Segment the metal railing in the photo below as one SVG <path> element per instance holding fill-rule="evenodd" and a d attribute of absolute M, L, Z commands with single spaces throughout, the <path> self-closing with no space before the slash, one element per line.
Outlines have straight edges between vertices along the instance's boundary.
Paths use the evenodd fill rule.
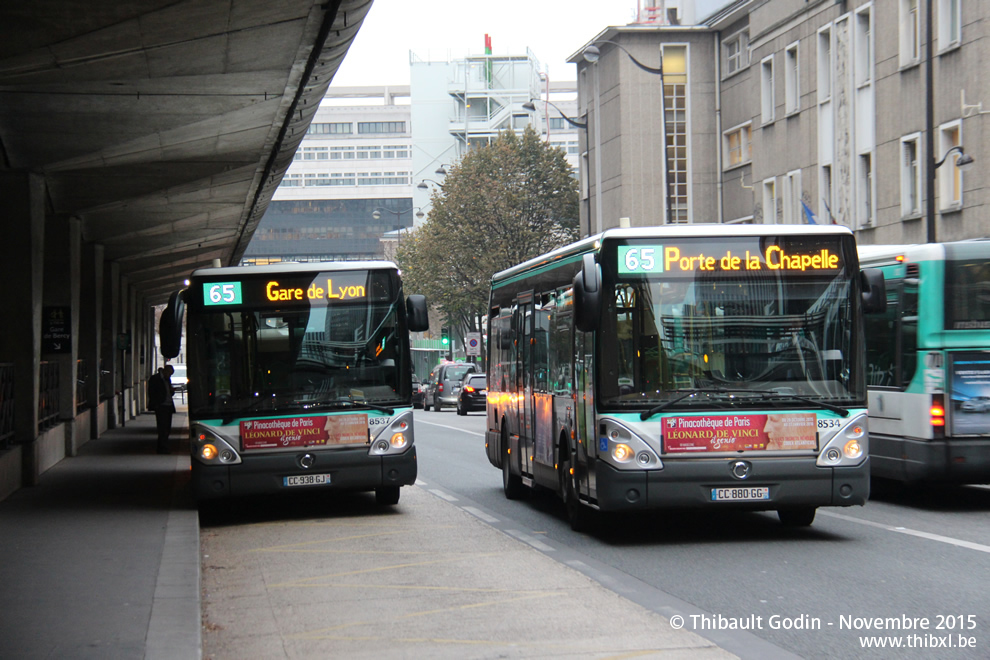
<path fill-rule="evenodd" d="M 88 396 L 88 388 L 87 386 L 89 374 L 87 361 L 83 359 L 78 359 L 76 365 L 76 386 L 75 409 L 77 415 L 89 405 Z"/>
<path fill-rule="evenodd" d="M 58 422 L 59 416 L 60 386 L 59 379 L 59 364 L 55 362 L 42 361 L 40 367 L 40 379 L 38 421 L 38 432 L 40 433 L 52 427 Z"/>

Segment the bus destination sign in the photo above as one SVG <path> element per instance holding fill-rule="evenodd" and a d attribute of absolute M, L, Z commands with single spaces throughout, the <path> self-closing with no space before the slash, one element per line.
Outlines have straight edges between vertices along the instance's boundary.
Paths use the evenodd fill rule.
<path fill-rule="evenodd" d="M 368 299 L 368 272 L 326 272 L 301 278 L 297 275 L 273 276 L 266 278 L 247 278 L 237 281 L 203 282 L 202 287 L 203 303 L 204 307 L 245 305 L 258 306 L 294 304 L 328 304 Z"/>
<path fill-rule="evenodd" d="M 793 250 L 777 245 L 770 245 L 761 252 L 749 249 L 718 248 L 713 251 L 707 251 L 697 246 L 649 245 L 623 245 L 618 247 L 618 274 L 669 274 L 694 273 L 698 271 L 717 271 L 726 272 L 749 271 L 780 271 L 791 272 L 824 271 L 833 272 L 839 269 L 841 261 L 839 254 L 831 249 L 818 247 L 808 250 Z"/>

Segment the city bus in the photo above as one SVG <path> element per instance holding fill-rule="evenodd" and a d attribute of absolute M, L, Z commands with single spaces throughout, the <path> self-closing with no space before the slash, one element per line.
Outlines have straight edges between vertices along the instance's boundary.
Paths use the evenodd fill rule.
<path fill-rule="evenodd" d="M 373 490 L 380 505 L 397 504 L 402 486 L 415 483 L 417 468 L 413 418 L 409 332 L 428 329 L 427 308 L 424 296 L 412 295 L 404 300 L 399 272 L 393 262 L 359 261 L 197 269 L 192 273 L 187 289 L 171 298 L 160 325 L 163 354 L 178 352 L 179 327 L 185 315 L 192 484 L 199 502 L 250 495 L 303 491 Z"/>
<path fill-rule="evenodd" d="M 906 482 L 990 483 L 990 241 L 976 240 L 939 244 L 859 246 L 860 262 L 885 272 L 887 305 L 885 313 L 866 315 L 871 467 L 874 476 Z"/>
<path fill-rule="evenodd" d="M 501 469 L 504 494 L 513 500 L 540 486 L 561 496 L 572 528 L 582 529 L 602 512 L 691 507 L 775 510 L 785 526 L 812 525 L 817 507 L 861 505 L 868 500 L 870 486 L 863 311 L 885 303 L 881 272 L 860 270 L 853 233 L 841 227 L 716 225 L 610 229 L 493 275 L 488 324 L 489 354 L 486 448 L 489 463 Z"/>

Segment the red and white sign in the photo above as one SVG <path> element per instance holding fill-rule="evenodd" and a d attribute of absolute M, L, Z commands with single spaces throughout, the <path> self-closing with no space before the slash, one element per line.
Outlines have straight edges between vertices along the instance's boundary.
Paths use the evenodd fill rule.
<path fill-rule="evenodd" d="M 782 413 L 780 414 L 676 416 L 667 417 L 662 420 L 662 434 L 665 452 L 677 453 L 725 452 L 751 450 L 784 451 L 817 449 L 817 416 L 813 413 Z"/>
<path fill-rule="evenodd" d="M 347 414 L 331 416 L 314 416 L 270 419 L 245 420 L 240 423 L 241 443 L 243 450 L 273 449 L 322 446 L 344 444 L 366 444 L 369 438 L 368 429 L 368 416 L 364 414 Z"/>

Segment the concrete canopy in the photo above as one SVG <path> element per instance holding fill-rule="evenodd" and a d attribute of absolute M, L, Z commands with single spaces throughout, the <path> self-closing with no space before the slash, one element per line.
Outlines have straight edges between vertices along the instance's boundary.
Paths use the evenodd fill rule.
<path fill-rule="evenodd" d="M 148 304 L 162 303 L 192 270 L 219 259 L 224 266 L 237 264 L 310 123 L 331 80 L 372 4 L 371 0 L 36 0 L 5 4 L 0 11 L 0 169 L 32 172 L 45 177 L 50 214 L 81 219 L 83 241 L 103 245 L 106 260 L 115 264 Z"/>

